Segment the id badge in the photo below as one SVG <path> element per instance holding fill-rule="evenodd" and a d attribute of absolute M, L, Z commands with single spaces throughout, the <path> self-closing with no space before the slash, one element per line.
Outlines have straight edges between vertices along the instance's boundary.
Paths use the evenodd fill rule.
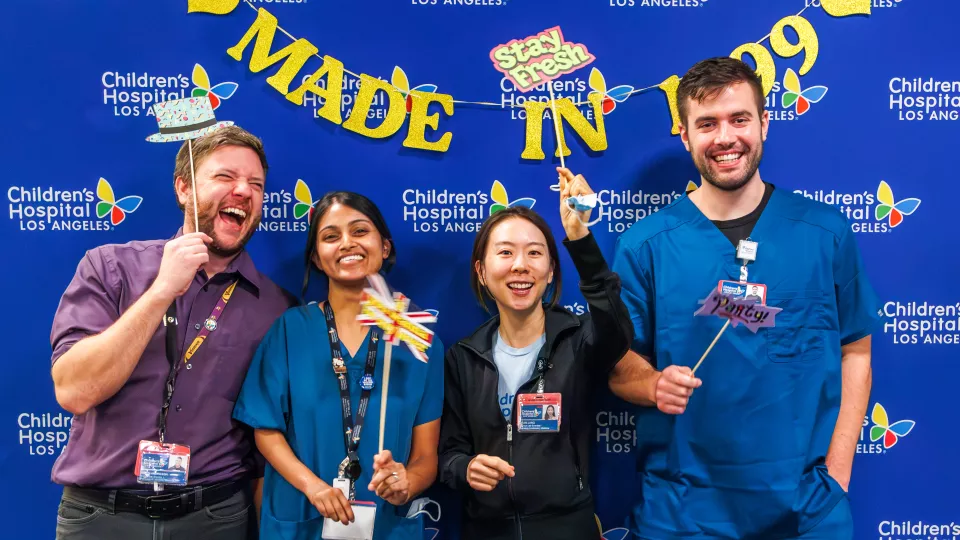
<path fill-rule="evenodd" d="M 159 484 L 177 486 L 186 486 L 189 478 L 190 450 L 188 446 L 143 440 L 139 444 L 135 468 L 138 483 L 147 484 Z"/>
<path fill-rule="evenodd" d="M 321 539 L 326 540 L 372 540 L 376 515 L 376 506 L 375 502 L 357 501 L 350 501 L 355 520 L 347 526 L 328 518 L 324 518 Z"/>
<path fill-rule="evenodd" d="M 758 304 L 766 305 L 766 299 L 767 289 L 766 285 L 761 284 L 728 280 L 721 280 L 718 285 L 718 291 L 722 294 L 731 296 L 735 298 L 747 300 L 753 300 Z"/>
<path fill-rule="evenodd" d="M 561 393 L 544 393 L 542 394 L 521 394 L 516 397 L 516 406 L 519 407 L 517 418 L 517 430 L 524 432 L 559 432 L 561 417 Z"/>

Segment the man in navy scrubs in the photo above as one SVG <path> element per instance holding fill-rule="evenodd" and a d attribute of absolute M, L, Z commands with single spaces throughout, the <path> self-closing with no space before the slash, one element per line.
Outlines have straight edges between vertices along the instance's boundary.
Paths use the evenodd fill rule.
<path fill-rule="evenodd" d="M 851 228 L 839 210 L 762 181 L 758 169 L 770 123 L 759 78 L 748 66 L 733 58 L 714 58 L 697 63 L 681 80 L 678 96 L 682 141 L 702 176 L 700 188 L 634 225 L 618 239 L 614 268 L 622 279 L 624 296 L 636 330 L 632 349 L 612 373 L 609 386 L 620 398 L 644 406 L 638 415 L 638 497 L 629 522 L 633 534 L 644 539 L 692 538 L 821 539 L 852 539 L 852 521 L 846 491 L 871 385 L 870 336 L 881 318 L 880 303 L 868 281 Z M 725 323 L 720 317 L 694 316 L 704 298 L 717 289 L 746 296 L 755 284 L 763 293 L 761 303 L 778 308 L 773 328 L 728 327 L 693 376 L 692 370 Z"/>

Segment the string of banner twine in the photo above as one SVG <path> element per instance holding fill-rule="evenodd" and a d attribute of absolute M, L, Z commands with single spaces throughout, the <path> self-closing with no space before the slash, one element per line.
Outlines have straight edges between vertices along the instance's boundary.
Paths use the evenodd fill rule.
<path fill-rule="evenodd" d="M 507 104 L 482 101 L 455 100 L 451 101 L 455 104 L 494 107 L 503 109 L 510 108 L 523 108 L 524 105 Z M 628 97 L 637 94 L 659 88 L 659 84 L 635 89 L 626 94 Z M 297 39 L 278 24 L 277 29 L 286 36 L 294 43 Z M 255 11 L 260 10 L 249 0 L 244 0 L 245 4 Z M 357 78 L 361 78 L 359 74 L 355 73 L 344 67 L 343 71 Z M 769 33 L 754 43 L 761 44 L 769 38 L 771 34 Z M 587 100 L 574 102 L 575 107 L 591 103 Z M 811 6 L 807 5 L 794 16 L 799 16 Z M 391 84 L 395 88 L 399 91 L 406 93 L 415 97 L 419 97 L 401 89 Z M 551 99 L 551 104 L 554 100 L 552 86 L 547 84 L 550 89 Z M 314 56 L 322 60 L 324 58 L 318 53 L 314 53 Z M 555 108 L 553 113 L 556 115 Z"/>

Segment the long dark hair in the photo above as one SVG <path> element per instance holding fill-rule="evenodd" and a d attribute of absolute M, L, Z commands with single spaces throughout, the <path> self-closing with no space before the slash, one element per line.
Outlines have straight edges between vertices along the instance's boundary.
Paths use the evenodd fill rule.
<path fill-rule="evenodd" d="M 536 212 L 525 207 L 517 206 L 504 209 L 496 212 L 487 218 L 480 228 L 475 239 L 470 265 L 471 277 L 471 288 L 480 305 L 488 312 L 487 298 L 494 299 L 481 282 L 476 270 L 477 262 L 484 260 L 490 236 L 494 228 L 505 220 L 512 218 L 520 218 L 528 221 L 538 228 L 545 237 L 553 271 L 553 282 L 547 287 L 543 301 L 548 309 L 556 306 L 562 291 L 562 275 L 557 246 L 549 226 L 545 220 Z"/>
<path fill-rule="evenodd" d="M 331 206 L 338 203 L 353 209 L 365 215 L 373 224 L 384 242 L 388 242 L 390 251 L 381 268 L 381 272 L 388 273 L 396 261 L 396 247 L 386 222 L 377 206 L 369 199 L 361 194 L 345 191 L 336 191 L 325 194 L 316 204 L 312 211 L 304 259 L 305 267 L 301 296 L 304 302 L 309 283 L 310 274 L 314 268 L 321 273 L 324 272 L 313 262 L 320 221 Z"/>

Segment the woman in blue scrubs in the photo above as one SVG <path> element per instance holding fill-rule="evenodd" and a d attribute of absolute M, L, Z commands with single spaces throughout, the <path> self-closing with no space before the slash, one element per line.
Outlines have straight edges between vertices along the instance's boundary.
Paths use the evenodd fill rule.
<path fill-rule="evenodd" d="M 312 267 L 328 278 L 328 300 L 289 309 L 273 325 L 257 350 L 236 404 L 234 418 L 254 428 L 257 447 L 267 461 L 264 480 L 260 532 L 262 540 L 320 539 L 325 517 L 348 525 L 357 516 L 340 486 L 353 478 L 354 500 L 376 503 L 374 540 L 423 540 L 422 518 L 406 519 L 405 505 L 432 484 L 436 476 L 439 427 L 443 401 L 443 345 L 437 338 L 427 351 L 428 363 L 416 359 L 406 347 L 393 347 L 383 454 L 377 455 L 384 345 L 379 329 L 362 326 L 357 320 L 367 276 L 389 270 L 396 257 L 393 240 L 380 212 L 370 200 L 355 193 L 337 192 L 326 195 L 317 205 L 312 216 L 306 251 L 305 295 Z M 348 431 L 359 437 L 344 437 Z"/>

